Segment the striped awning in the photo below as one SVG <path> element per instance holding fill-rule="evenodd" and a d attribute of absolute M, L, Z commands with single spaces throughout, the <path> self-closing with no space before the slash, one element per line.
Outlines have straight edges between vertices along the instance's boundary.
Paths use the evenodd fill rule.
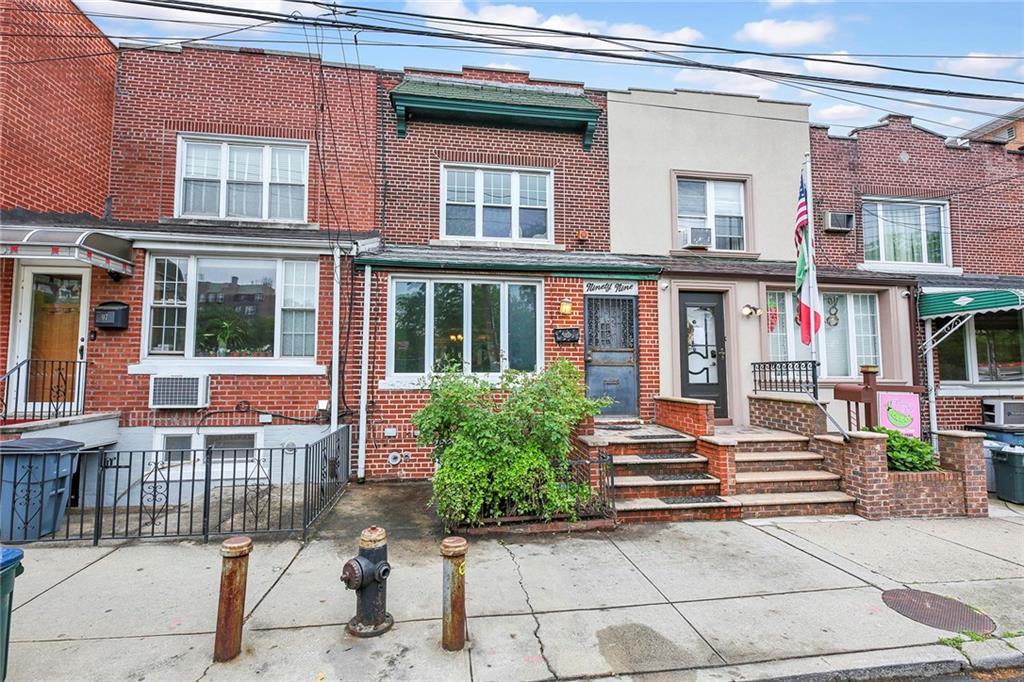
<path fill-rule="evenodd" d="M 0 257 L 6 258 L 74 260 L 125 275 L 133 275 L 132 241 L 96 230 L 86 229 L 12 227 L 4 227 L 0 232 Z"/>
<path fill-rule="evenodd" d="M 954 316 L 969 313 L 981 313 L 1024 309 L 1024 290 L 1016 289 L 930 289 L 925 287 L 919 298 L 919 317 L 923 319 Z"/>

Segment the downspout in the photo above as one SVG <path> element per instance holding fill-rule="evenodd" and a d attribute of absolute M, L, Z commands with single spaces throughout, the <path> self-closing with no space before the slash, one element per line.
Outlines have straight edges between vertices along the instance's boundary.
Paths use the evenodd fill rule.
<path fill-rule="evenodd" d="M 336 245 L 332 248 L 333 264 L 332 303 L 332 334 L 331 357 L 331 372 L 330 429 L 332 433 L 338 429 L 339 423 L 339 408 L 338 404 L 339 386 L 339 364 L 340 306 L 341 252 L 340 247 Z"/>
<path fill-rule="evenodd" d="M 934 348 L 932 347 L 933 331 L 933 320 L 929 318 L 925 320 L 925 344 L 928 351 L 925 356 L 926 361 L 928 405 L 929 417 L 929 427 L 930 437 L 933 448 L 938 448 L 937 429 L 936 390 L 934 375 Z"/>
<path fill-rule="evenodd" d="M 370 309 L 372 282 L 372 269 L 370 265 L 366 265 L 364 269 L 363 292 L 362 331 L 360 378 L 359 422 L 358 447 L 357 482 L 362 483 L 365 479 L 366 433 L 367 423 L 368 383 L 368 370 L 370 334 Z"/>

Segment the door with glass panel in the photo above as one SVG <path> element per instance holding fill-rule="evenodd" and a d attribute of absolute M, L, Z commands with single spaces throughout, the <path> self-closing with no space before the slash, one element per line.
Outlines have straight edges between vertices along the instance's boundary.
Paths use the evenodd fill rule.
<path fill-rule="evenodd" d="M 681 292 L 679 301 L 680 311 L 680 354 L 682 369 L 681 376 L 682 396 L 690 398 L 715 401 L 715 418 L 728 418 L 728 380 L 724 326 L 723 294 L 708 292 Z"/>
<path fill-rule="evenodd" d="M 610 397 L 615 402 L 601 411 L 604 416 L 635 417 L 638 413 L 637 298 L 632 296 L 586 296 L 585 301 L 586 355 L 585 371 L 588 394 L 591 398 Z"/>

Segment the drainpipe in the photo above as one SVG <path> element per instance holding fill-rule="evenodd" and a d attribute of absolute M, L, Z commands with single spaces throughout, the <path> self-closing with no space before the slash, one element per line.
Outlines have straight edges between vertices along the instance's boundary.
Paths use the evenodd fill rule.
<path fill-rule="evenodd" d="M 332 305 L 332 335 L 331 358 L 331 372 L 330 429 L 332 433 L 338 429 L 339 421 L 338 397 L 339 391 L 339 354 L 340 318 L 340 290 L 341 268 L 341 251 L 339 246 L 335 245 L 332 250 L 333 262 Z"/>
<path fill-rule="evenodd" d="M 929 417 L 929 428 L 931 441 L 934 448 L 938 447 L 937 429 L 936 392 L 934 373 L 934 348 L 932 348 L 933 330 L 933 319 L 930 318 L 925 320 L 925 347 L 929 349 L 925 356 L 926 361 L 928 405 Z"/>
<path fill-rule="evenodd" d="M 359 423 L 357 481 L 361 483 L 365 480 L 365 466 L 366 444 L 368 389 L 368 369 L 370 334 L 370 307 L 372 283 L 372 267 L 366 264 L 364 271 L 363 291 L 362 332 L 360 381 Z"/>

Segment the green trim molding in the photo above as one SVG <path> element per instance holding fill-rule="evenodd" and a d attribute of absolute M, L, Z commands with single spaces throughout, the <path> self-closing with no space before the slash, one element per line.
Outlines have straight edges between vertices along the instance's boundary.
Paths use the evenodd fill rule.
<path fill-rule="evenodd" d="M 920 295 L 918 305 L 919 317 L 923 319 L 958 315 L 966 313 L 991 312 L 1007 310 L 1024 309 L 1024 290 L 1010 289 L 991 290 L 977 289 L 962 289 L 964 290 L 924 292 Z"/>

